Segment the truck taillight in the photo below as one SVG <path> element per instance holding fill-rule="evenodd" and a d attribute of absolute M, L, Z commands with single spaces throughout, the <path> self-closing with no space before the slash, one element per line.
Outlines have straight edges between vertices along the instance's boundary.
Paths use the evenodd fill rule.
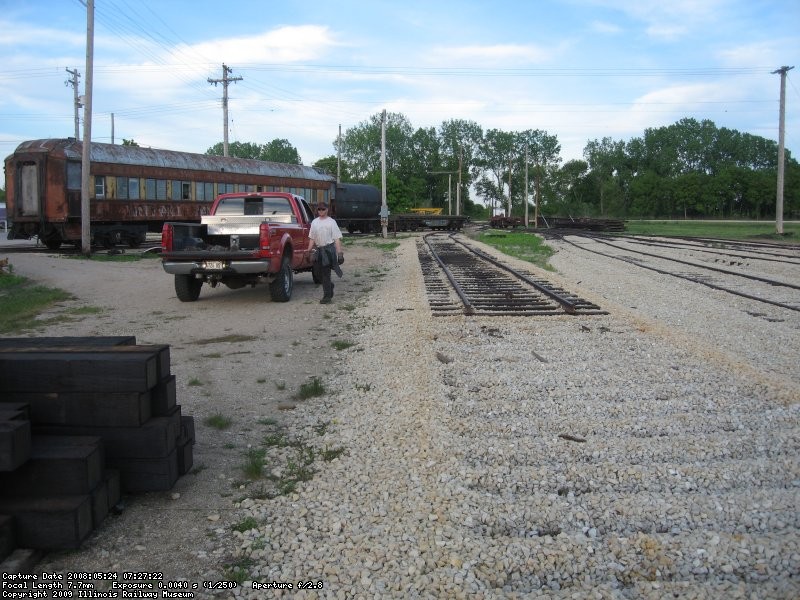
<path fill-rule="evenodd" d="M 270 233 L 269 224 L 265 222 L 262 222 L 259 227 L 259 246 L 260 250 L 265 251 L 269 251 L 270 247 L 270 239 L 269 241 Z"/>
<path fill-rule="evenodd" d="M 162 233 L 161 246 L 162 252 L 168 252 L 172 251 L 173 247 L 173 243 L 174 231 L 172 225 L 168 223 L 165 223 L 162 228 Z"/>

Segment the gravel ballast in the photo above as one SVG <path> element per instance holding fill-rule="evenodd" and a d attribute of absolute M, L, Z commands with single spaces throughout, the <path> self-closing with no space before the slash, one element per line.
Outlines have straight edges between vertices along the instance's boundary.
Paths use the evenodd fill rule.
<path fill-rule="evenodd" d="M 285 306 L 268 303 L 253 311 L 254 292 L 222 292 L 194 306 L 171 307 L 140 343 L 169 343 L 174 334 L 180 401 L 187 414 L 233 413 L 236 432 L 198 431 L 198 454 L 207 470 L 180 483 L 180 497 L 147 495 L 148 509 L 125 515 L 128 535 L 110 522 L 76 555 L 46 558 L 47 569 L 158 568 L 164 554 L 131 531 L 157 517 L 176 543 L 190 546 L 166 563 L 169 575 L 194 581 L 238 577 L 235 590 L 195 590 L 195 597 L 397 598 L 800 598 L 800 470 L 797 459 L 800 442 L 800 315 L 759 305 L 612 260 L 585 254 L 555 241 L 554 274 L 508 259 L 600 305 L 609 315 L 489 318 L 430 316 L 414 238 L 405 238 L 395 251 L 349 250 L 345 265 L 358 264 L 365 284 L 349 272 L 338 286 L 331 320 L 320 318 L 313 287 Z M 277 363 L 267 335 L 282 328 L 284 349 L 298 358 L 299 371 L 285 376 L 290 385 L 318 375 L 326 392 L 303 402 L 253 385 L 260 373 L 273 373 L 261 363 Z M 237 356 L 234 370 L 212 359 L 205 368 L 191 340 L 245 332 L 257 320 L 263 339 L 253 343 L 259 356 Z M 242 455 L 257 448 L 265 454 L 263 478 L 241 476 Z M 214 372 L 213 392 L 200 394 L 184 384 L 195 372 Z M 96 327 L 106 334 L 135 333 L 145 327 L 146 315 L 128 316 L 141 324 Z M 214 324 L 190 335 L 178 317 L 192 312 Z M 302 468 L 314 474 L 279 493 L 274 486 Z M 86 323 L 54 329 L 64 336 L 77 329 L 88 336 Z M 353 346 L 332 351 L 330 339 L 345 339 Z M 159 286 L 156 294 L 163 304 L 178 302 Z M 797 266 L 772 267 L 796 279 Z M 267 443 L 264 435 L 278 432 L 285 443 Z M 163 514 L 180 515 L 177 526 L 164 521 Z M 222 305 L 229 322 L 214 322 Z M 236 445 L 235 455 L 226 458 L 226 445 Z"/>
<path fill-rule="evenodd" d="M 347 454 L 326 465 L 294 494 L 266 501 L 245 499 L 239 507 L 259 525 L 241 534 L 241 552 L 252 559 L 251 577 L 258 585 L 305 582 L 321 586 L 324 597 L 575 597 L 790 598 L 800 596 L 800 539 L 798 535 L 798 373 L 769 353 L 776 346 L 797 359 L 798 318 L 784 314 L 784 322 L 766 324 L 690 285 L 619 270 L 618 264 L 594 264 L 572 273 L 580 258 L 558 254 L 553 262 L 573 279 L 611 313 L 607 316 L 487 319 L 430 317 L 411 244 L 404 242 L 391 277 L 359 312 L 371 324 L 357 338 L 362 352 L 352 352 L 345 368 L 330 381 L 335 393 L 292 414 L 291 433 L 319 447 L 343 446 Z M 763 350 L 756 344 L 766 327 L 781 338 Z M 319 421 L 331 423 L 322 437 L 312 432 Z M 248 581 L 238 594 L 259 598 Z M 315 597 L 321 590 L 294 592 L 294 597 Z M 711 314 L 725 326 L 714 330 Z"/>

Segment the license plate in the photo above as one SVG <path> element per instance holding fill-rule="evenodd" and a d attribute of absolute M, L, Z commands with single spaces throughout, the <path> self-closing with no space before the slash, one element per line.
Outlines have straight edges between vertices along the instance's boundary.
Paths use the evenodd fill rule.
<path fill-rule="evenodd" d="M 209 270 L 223 270 L 225 267 L 225 261 L 203 261 L 203 268 Z"/>

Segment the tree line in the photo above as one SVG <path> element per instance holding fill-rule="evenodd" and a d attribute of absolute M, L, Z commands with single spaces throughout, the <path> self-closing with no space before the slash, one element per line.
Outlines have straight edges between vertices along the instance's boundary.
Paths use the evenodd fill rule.
<path fill-rule="evenodd" d="M 587 141 L 582 160 L 562 161 L 558 137 L 540 129 L 509 131 L 483 128 L 473 121 L 454 119 L 443 122 L 439 127 L 415 128 L 402 113 L 386 113 L 387 204 L 392 212 L 407 212 L 410 208 L 428 206 L 454 210 L 459 185 L 463 213 L 480 218 L 507 208 L 510 196 L 512 216 L 523 216 L 527 198 L 530 215 L 538 198 L 540 211 L 546 215 L 582 217 L 645 218 L 775 218 L 778 147 L 775 141 L 715 125 L 711 120 L 682 119 L 671 125 L 645 129 L 643 136 L 624 141 L 608 137 Z M 381 185 L 381 114 L 374 114 L 333 141 L 334 150 L 341 155 L 341 181 Z M 284 138 L 264 144 L 234 142 L 229 145 L 230 156 L 302 164 L 296 149 Z M 787 218 L 800 217 L 800 166 L 788 151 L 785 168 L 784 214 Z M 317 161 L 314 165 L 336 174 L 338 158 L 335 154 Z M 222 155 L 222 143 L 208 149 L 207 153 Z"/>

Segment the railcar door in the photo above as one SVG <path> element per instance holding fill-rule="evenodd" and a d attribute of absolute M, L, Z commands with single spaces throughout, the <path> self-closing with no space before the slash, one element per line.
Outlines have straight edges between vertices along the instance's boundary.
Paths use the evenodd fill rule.
<path fill-rule="evenodd" d="M 40 216 L 40 180 L 39 165 L 34 162 L 25 162 L 20 165 L 19 174 L 20 185 L 19 202 L 19 216 L 32 217 Z"/>

